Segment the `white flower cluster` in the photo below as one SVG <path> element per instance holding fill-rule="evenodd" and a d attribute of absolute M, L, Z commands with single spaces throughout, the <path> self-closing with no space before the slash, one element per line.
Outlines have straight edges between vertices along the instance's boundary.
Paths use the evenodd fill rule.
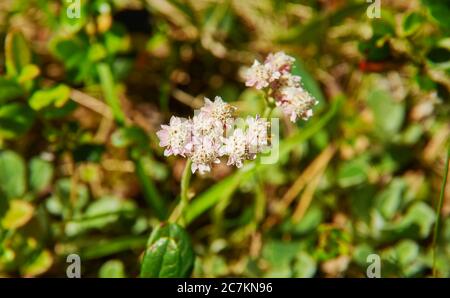
<path fill-rule="evenodd" d="M 202 174 L 211 170 L 211 165 L 215 163 L 220 163 L 220 157 L 224 156 L 228 156 L 228 160 L 227 165 L 234 165 L 239 168 L 243 165 L 243 161 L 247 159 L 254 159 L 256 155 L 266 149 L 268 145 L 268 133 L 269 123 L 265 120 L 258 117 L 254 118 L 250 117 L 247 118 L 245 128 L 238 128 L 233 131 L 231 135 L 227 137 L 227 132 L 231 131 L 234 122 L 233 113 L 235 108 L 217 96 L 213 102 L 205 97 L 205 104 L 195 116 L 191 119 L 181 118 L 172 116 L 169 125 L 161 125 L 162 129 L 156 133 L 160 140 L 160 146 L 165 147 L 164 156 L 179 155 L 192 159 L 192 164 L 191 169 L 194 174 L 197 170 Z"/>
<path fill-rule="evenodd" d="M 300 83 L 301 78 L 291 74 L 292 66 L 295 60 L 293 57 L 287 55 L 283 52 L 278 52 L 274 54 L 269 54 L 263 65 L 259 61 L 255 60 L 253 64 L 248 70 L 245 76 L 246 82 L 246 86 L 258 89 L 271 88 L 273 99 L 275 99 L 276 105 L 280 107 L 285 115 L 294 123 L 299 117 L 307 121 L 313 114 L 312 107 L 318 103 L 316 99 L 310 95 L 307 91 L 303 89 Z"/>

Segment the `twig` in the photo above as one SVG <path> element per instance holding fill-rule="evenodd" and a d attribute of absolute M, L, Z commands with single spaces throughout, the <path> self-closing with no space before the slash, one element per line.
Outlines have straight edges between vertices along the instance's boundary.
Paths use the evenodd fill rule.
<path fill-rule="evenodd" d="M 307 186 L 299 201 L 297 206 L 292 216 L 292 219 L 293 223 L 298 223 L 302 219 L 306 212 L 313 198 L 316 189 L 321 179 L 323 174 L 323 169 L 321 172 L 317 174 L 314 178 Z"/>
<path fill-rule="evenodd" d="M 104 117 L 108 119 L 112 119 L 114 117 L 113 116 L 110 109 L 106 104 L 99 100 L 91 96 L 76 89 L 72 89 L 71 92 L 71 96 L 70 94 L 71 99 L 79 104 L 88 108 L 100 114 Z"/>

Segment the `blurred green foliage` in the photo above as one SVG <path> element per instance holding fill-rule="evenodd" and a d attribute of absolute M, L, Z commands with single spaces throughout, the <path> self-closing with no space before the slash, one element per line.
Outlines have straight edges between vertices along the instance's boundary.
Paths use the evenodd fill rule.
<path fill-rule="evenodd" d="M 365 277 L 368 254 L 380 254 L 382 277 L 431 277 L 435 257 L 437 276 L 450 277 L 450 197 L 447 186 L 439 224 L 435 255 L 432 240 L 450 130 L 450 0 L 381 1 L 381 18 L 369 18 L 366 12 L 370 4 L 363 0 L 246 1 L 228 0 L 195 1 L 173 0 L 80 0 L 79 18 L 74 4 L 67 1 L 27 0 L 0 1 L 0 251 L 0 276 L 66 276 L 66 256 L 72 253 L 81 255 L 82 276 L 107 277 L 239 276 L 254 277 Z M 202 97 L 220 95 L 240 108 L 242 115 L 262 113 L 261 93 L 245 88 L 240 73 L 255 60 L 280 49 L 297 58 L 294 73 L 303 77 L 303 86 L 320 101 L 312 121 L 295 125 L 282 121 L 279 163 L 269 165 L 250 163 L 235 171 L 219 166 L 207 177 L 194 177 L 189 192 L 192 198 L 185 212 L 186 227 L 164 222 L 179 200 L 182 159 L 164 158 L 155 133 L 171 115 L 188 115 L 202 103 Z"/>

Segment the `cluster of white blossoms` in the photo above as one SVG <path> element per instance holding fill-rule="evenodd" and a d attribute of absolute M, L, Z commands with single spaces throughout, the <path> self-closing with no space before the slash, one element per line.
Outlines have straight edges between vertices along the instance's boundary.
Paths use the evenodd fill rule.
<path fill-rule="evenodd" d="M 283 52 L 278 52 L 274 54 L 269 54 L 263 64 L 255 60 L 253 64 L 247 71 L 245 75 L 246 82 L 246 86 L 258 89 L 270 88 L 271 92 L 271 96 L 275 99 L 276 105 L 280 107 L 285 115 L 293 122 L 300 118 L 307 121 L 313 114 L 313 106 L 317 104 L 317 100 L 308 93 L 301 85 L 301 77 L 291 74 L 292 67 L 295 60 L 293 57 L 287 55 Z"/>
<path fill-rule="evenodd" d="M 225 102 L 218 95 L 213 102 L 205 97 L 205 104 L 193 118 L 189 119 L 172 116 L 169 125 L 162 125 L 161 130 L 157 132 L 160 142 L 160 146 L 165 147 L 164 156 L 178 155 L 192 159 L 191 169 L 194 174 L 197 170 L 202 174 L 211 170 L 211 166 L 215 163 L 220 163 L 220 157 L 224 156 L 228 156 L 228 160 L 227 165 L 234 165 L 239 168 L 243 166 L 243 161 L 247 159 L 254 159 L 256 155 L 264 150 L 268 147 L 268 135 L 269 124 L 265 119 L 248 117 L 245 121 L 245 127 L 233 129 L 233 125 L 235 121 L 233 114 L 236 108 Z"/>

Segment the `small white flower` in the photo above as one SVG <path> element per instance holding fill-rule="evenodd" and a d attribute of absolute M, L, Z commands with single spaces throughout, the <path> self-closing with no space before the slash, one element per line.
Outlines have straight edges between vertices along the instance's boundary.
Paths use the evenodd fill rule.
<path fill-rule="evenodd" d="M 191 157 L 192 163 L 191 170 L 193 174 L 198 170 L 200 174 L 204 174 L 206 172 L 210 172 L 212 163 L 220 163 L 220 144 L 214 140 L 209 136 L 205 136 L 201 138 L 194 138 L 193 145 L 194 149 Z"/>
<path fill-rule="evenodd" d="M 203 112 L 201 112 L 194 116 L 192 120 L 192 135 L 197 138 L 201 138 L 202 137 L 207 136 L 214 140 L 218 139 L 222 136 L 224 132 L 224 128 L 221 122 L 216 119 L 211 117 L 210 115 Z"/>
<path fill-rule="evenodd" d="M 262 89 L 268 86 L 271 78 L 273 76 L 270 71 L 267 67 L 256 60 L 255 60 L 253 64 L 247 71 L 245 76 L 246 82 L 246 86 L 250 87 L 254 87 L 257 89 Z"/>
<path fill-rule="evenodd" d="M 229 104 L 223 101 L 221 97 L 220 96 L 216 96 L 213 102 L 209 99 L 205 97 L 205 103 L 204 107 L 201 108 L 201 112 L 206 114 L 215 119 L 219 120 L 221 123 L 226 124 L 229 119 L 231 119 L 236 108 Z"/>
<path fill-rule="evenodd" d="M 276 81 L 271 84 L 271 87 L 275 90 L 280 89 L 286 87 L 301 87 L 301 77 L 299 76 L 293 75 L 290 73 L 285 73 L 280 76 L 279 80 Z"/>
<path fill-rule="evenodd" d="M 166 147 L 164 154 L 165 156 L 176 155 L 186 156 L 192 150 L 191 143 L 191 123 L 188 119 L 172 116 L 169 125 L 161 125 L 162 129 L 156 133 L 159 138 L 161 147 Z"/>
<path fill-rule="evenodd" d="M 239 169 L 243 164 L 243 160 L 245 160 L 247 156 L 247 143 L 246 136 L 242 130 L 243 129 L 237 128 L 239 129 L 234 130 L 233 134 L 227 138 L 223 138 L 224 144 L 221 151 L 222 151 L 223 155 L 228 155 L 228 160 L 227 165 L 236 165 Z"/>
<path fill-rule="evenodd" d="M 271 70 L 272 73 L 277 72 L 281 74 L 287 73 L 291 71 L 293 63 L 296 61 L 293 57 L 287 55 L 283 52 L 278 52 L 274 54 L 272 54 L 272 53 L 268 55 L 265 61 L 265 65 Z"/>
<path fill-rule="evenodd" d="M 313 114 L 312 107 L 318 103 L 309 93 L 300 87 L 287 87 L 282 89 L 280 93 L 281 97 L 277 102 L 277 106 L 280 106 L 284 114 L 288 116 L 291 122 L 296 122 L 297 118 L 301 118 L 304 120 L 308 120 Z"/>
<path fill-rule="evenodd" d="M 246 120 L 248 126 L 246 135 L 248 146 L 249 155 L 250 154 L 254 155 L 261 152 L 267 148 L 268 142 L 268 132 L 269 124 L 266 120 L 256 116 L 255 118 L 249 117 Z"/>

